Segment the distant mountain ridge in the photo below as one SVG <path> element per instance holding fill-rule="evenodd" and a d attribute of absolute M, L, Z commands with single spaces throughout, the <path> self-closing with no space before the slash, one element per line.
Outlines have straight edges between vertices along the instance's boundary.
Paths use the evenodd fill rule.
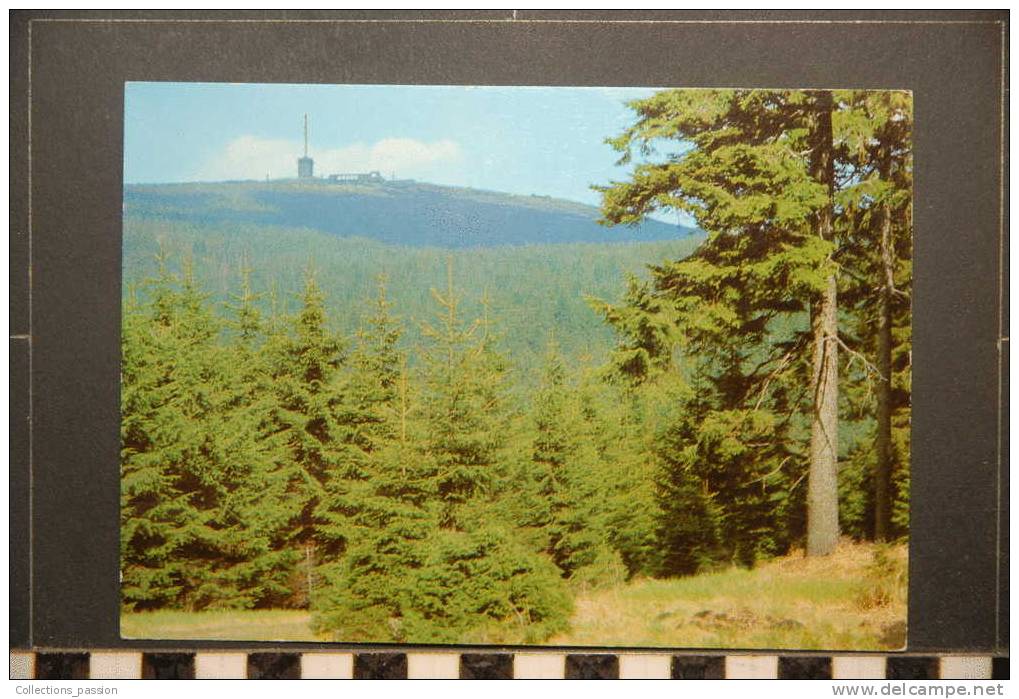
<path fill-rule="evenodd" d="M 390 244 L 417 247 L 462 248 L 564 243 L 593 243 L 676 240 L 699 232 L 695 229 L 648 219 L 637 226 L 606 227 L 598 223 L 600 212 L 596 207 L 544 196 L 525 196 L 412 181 L 338 182 L 317 179 L 204 183 L 124 185 L 124 216 L 144 220 L 168 220 L 203 225 L 246 224 L 310 228 L 341 237 L 361 236 Z"/>

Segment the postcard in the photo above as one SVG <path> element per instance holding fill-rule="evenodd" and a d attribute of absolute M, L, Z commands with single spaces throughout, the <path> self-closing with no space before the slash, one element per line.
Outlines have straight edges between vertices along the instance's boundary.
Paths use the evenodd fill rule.
<path fill-rule="evenodd" d="M 912 94 L 902 91 L 167 83 L 131 82 L 125 88 L 120 565 L 123 638 L 671 648 L 894 650 L 905 647 L 910 468 L 912 221 Z"/>

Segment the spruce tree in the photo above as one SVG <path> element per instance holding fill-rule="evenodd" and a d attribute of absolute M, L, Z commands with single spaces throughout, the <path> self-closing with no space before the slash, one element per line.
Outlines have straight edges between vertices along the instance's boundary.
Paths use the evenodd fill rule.
<path fill-rule="evenodd" d="M 818 269 L 823 276 L 823 287 L 810 298 L 810 320 L 812 337 L 811 388 L 812 395 L 809 475 L 807 483 L 807 534 L 806 549 L 808 555 L 827 555 L 835 550 L 839 535 L 837 486 L 838 482 L 838 375 L 838 284 L 835 265 L 830 259 Z M 823 199 L 813 212 L 814 222 L 813 233 L 819 241 L 830 245 L 834 239 L 833 221 L 834 211 L 835 170 L 832 119 L 834 104 L 830 91 L 809 92 L 806 143 L 810 149 L 808 169 L 814 184 L 823 186 Z"/>
<path fill-rule="evenodd" d="M 357 333 L 352 353 L 336 380 L 337 399 L 334 410 L 336 423 L 333 434 L 338 462 L 323 475 L 323 494 L 317 508 L 316 538 L 324 545 L 320 559 L 328 565 L 338 558 L 349 541 L 356 537 L 355 529 L 366 525 L 358 520 L 362 501 L 370 496 L 376 471 L 372 463 L 373 456 L 394 439 L 396 428 L 390 416 L 395 408 L 402 359 L 397 347 L 401 332 L 398 322 L 391 317 L 384 279 L 379 279 L 376 298 L 362 320 L 362 326 Z"/>
<path fill-rule="evenodd" d="M 415 573 L 401 616 L 401 633 L 411 642 L 447 642 L 475 640 L 479 642 L 536 642 L 564 628 L 572 605 L 553 562 L 518 540 L 518 523 L 499 521 L 496 490 L 507 471 L 504 450 L 509 423 L 505 391 L 506 364 L 495 349 L 496 335 L 483 298 L 483 317 L 468 323 L 459 316 L 460 298 L 453 285 L 452 263 L 448 264 L 445 292 L 432 291 L 440 310 L 436 322 L 423 327 L 429 343 L 423 350 L 424 370 L 421 399 L 423 438 L 419 458 L 426 475 L 428 499 L 423 508 L 435 515 L 438 526 Z"/>
<path fill-rule="evenodd" d="M 287 544 L 290 523 L 293 513 L 287 491 L 287 454 L 269 430 L 268 417 L 273 405 L 272 387 L 263 350 L 266 339 L 266 327 L 259 306 L 262 295 L 251 289 L 251 267 L 244 263 L 240 270 L 240 291 L 229 295 L 224 324 L 229 333 L 223 349 L 227 387 L 225 392 L 223 436 L 232 441 L 231 450 L 248 467 L 244 476 L 228 493 L 232 508 L 246 525 L 238 534 L 248 545 L 237 568 L 255 588 L 258 606 L 283 606 L 292 595 L 292 580 L 298 556 Z"/>
<path fill-rule="evenodd" d="M 602 187 L 604 219 L 612 223 L 634 223 L 655 209 L 681 209 L 693 215 L 709 237 L 702 247 L 706 254 L 687 263 L 664 264 L 658 272 L 657 291 L 667 297 L 690 277 L 701 295 L 687 305 L 685 322 L 693 337 L 726 329 L 748 308 L 753 310 L 751 329 L 768 334 L 768 327 L 781 315 L 810 314 L 808 379 L 811 390 L 807 412 L 812 423 L 809 454 L 807 550 L 813 556 L 831 552 L 837 540 L 837 277 L 832 255 L 836 247 L 833 224 L 834 152 L 832 124 L 833 100 L 829 92 L 714 90 L 664 91 L 631 104 L 638 116 L 635 124 L 612 142 L 628 163 L 633 151 L 647 152 L 663 143 L 683 143 L 662 160 L 635 165 L 631 180 Z M 763 345 L 759 364 L 777 366 L 785 351 L 770 352 Z M 798 361 L 809 346 L 798 344 Z"/>
<path fill-rule="evenodd" d="M 344 397 L 340 412 L 347 466 L 334 470 L 327 479 L 319 512 L 319 536 L 327 545 L 320 570 L 325 584 L 316 602 L 316 625 L 344 641 L 401 640 L 404 609 L 416 569 L 423 564 L 424 552 L 437 525 L 433 507 L 428 508 L 431 483 L 413 447 L 419 435 L 406 359 L 398 348 L 401 326 L 391 315 L 384 279 L 379 279 L 377 296 L 366 314 L 346 371 Z M 339 551 L 333 544 L 343 542 Z"/>
<path fill-rule="evenodd" d="M 193 287 L 168 270 L 166 256 L 161 255 L 159 276 L 146 286 L 149 299 L 145 305 L 134 303 L 125 308 L 122 368 L 122 494 L 121 498 L 122 596 L 129 608 L 168 606 L 192 607 L 194 592 L 208 581 L 210 574 L 201 551 L 214 533 L 210 526 L 216 494 L 215 466 L 208 458 L 208 415 L 212 343 L 218 328 L 202 306 L 203 300 Z"/>
<path fill-rule="evenodd" d="M 620 334 L 623 347 L 616 355 L 615 371 L 625 376 L 633 393 L 664 396 L 668 404 L 656 428 L 645 416 L 646 429 L 657 436 L 649 449 L 656 463 L 657 529 L 661 574 L 689 574 L 718 561 L 752 565 L 758 558 L 784 551 L 789 542 L 782 519 L 789 493 L 790 463 L 797 457 L 790 418 L 799 402 L 792 390 L 797 368 L 793 358 L 803 340 L 771 319 L 772 309 L 743 296 L 743 278 L 738 262 L 744 251 L 738 244 L 726 247 L 704 248 L 685 260 L 653 268 L 650 283 L 632 282 L 627 299 L 639 302 L 599 307 Z M 654 324 L 645 321 L 650 305 L 640 300 L 653 298 L 664 309 Z M 659 327 L 664 316 L 670 322 L 653 333 L 633 330 Z M 635 363 L 630 357 L 648 357 Z M 741 303 L 726 303 L 739 297 Z"/>
<path fill-rule="evenodd" d="M 904 507 L 899 485 L 908 481 L 908 442 L 909 404 L 912 162 L 912 101 L 906 92 L 877 91 L 835 93 L 845 107 L 840 111 L 841 157 L 852 174 L 851 182 L 839 196 L 846 223 L 857 235 L 840 250 L 839 261 L 848 272 L 845 296 L 856 318 L 858 353 L 849 358 L 873 385 L 876 424 L 873 454 L 873 536 L 881 541 L 905 530 L 893 524 L 893 514 Z M 869 401 L 869 393 L 856 399 Z"/>
<path fill-rule="evenodd" d="M 595 390 L 591 385 L 581 386 L 584 405 L 581 433 L 586 452 L 579 462 L 582 474 L 589 474 L 586 480 L 589 503 L 598 503 L 604 511 L 603 518 L 607 541 L 618 560 L 607 560 L 601 553 L 603 573 L 609 578 L 606 582 L 618 581 L 617 562 L 621 564 L 626 577 L 656 574 L 660 546 L 655 536 L 655 525 L 659 517 L 659 504 L 655 496 L 655 471 L 651 456 L 651 437 L 658 427 L 647 400 L 648 394 L 628 385 L 611 384 Z"/>
<path fill-rule="evenodd" d="M 341 556 L 326 561 L 321 570 L 324 582 L 316 603 L 315 627 L 342 641 L 406 641 L 411 638 L 405 624 L 419 570 L 425 565 L 429 549 L 438 530 L 438 511 L 427 462 L 421 459 L 415 445 L 420 438 L 405 362 L 401 362 L 395 381 L 395 394 L 390 402 L 379 406 L 381 421 L 374 425 L 389 436 L 386 440 L 375 438 L 366 460 L 366 479 L 347 486 L 345 502 L 350 504 L 341 520 L 345 525 L 345 547 Z"/>
<path fill-rule="evenodd" d="M 504 443 L 506 422 L 505 363 L 494 349 L 495 337 L 486 318 L 465 322 L 460 315 L 461 298 L 454 289 L 451 259 L 447 268 L 447 283 L 444 293 L 433 289 L 432 294 L 440 309 L 435 323 L 425 323 L 422 330 L 429 343 L 423 351 L 425 377 L 422 399 L 426 425 L 426 453 L 434 468 L 436 493 L 443 503 L 442 525 L 462 529 L 471 521 L 471 506 L 490 496 L 497 477 L 497 456 Z"/>
<path fill-rule="evenodd" d="M 340 371 L 343 364 L 343 342 L 329 327 L 322 293 L 311 270 L 306 273 L 300 308 L 284 331 L 270 335 L 263 349 L 271 383 L 271 400 L 265 424 L 267 436 L 282 453 L 283 477 L 286 483 L 289 529 L 287 545 L 301 556 L 304 576 L 302 597 L 307 605 L 314 588 L 313 572 L 318 554 L 316 545 L 321 539 L 320 507 L 326 480 L 337 477 L 336 472 L 354 468 L 339 415 L 342 402 Z M 342 540 L 330 539 L 328 545 L 342 546 Z"/>
<path fill-rule="evenodd" d="M 257 425 L 238 406 L 238 394 L 228 355 L 216 342 L 221 328 L 185 260 L 183 275 L 171 274 L 163 257 L 158 278 L 146 285 L 146 300 L 130 302 L 125 310 L 122 374 L 122 591 L 125 604 L 132 608 L 174 607 L 193 609 L 220 606 L 247 607 L 268 603 L 282 591 L 281 573 L 287 562 L 270 554 L 273 526 L 261 518 L 258 506 L 267 495 L 268 458 L 257 438 Z"/>
<path fill-rule="evenodd" d="M 566 384 L 566 371 L 557 343 L 550 341 L 543 380 L 534 397 L 532 459 L 537 471 L 543 516 L 549 539 L 547 551 L 568 578 L 580 569 L 593 563 L 604 541 L 603 503 L 598 498 L 592 482 L 598 471 L 592 451 L 585 451 L 580 441 L 582 426 L 576 411 L 575 400 Z"/>

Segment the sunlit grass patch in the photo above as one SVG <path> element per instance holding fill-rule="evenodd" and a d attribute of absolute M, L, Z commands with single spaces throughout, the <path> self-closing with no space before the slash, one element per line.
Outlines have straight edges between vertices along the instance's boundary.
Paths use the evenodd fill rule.
<path fill-rule="evenodd" d="M 168 610 L 146 612 L 126 613 L 121 615 L 121 636 L 125 638 L 144 639 L 291 641 L 315 641 L 328 639 L 313 634 L 310 628 L 311 613 L 303 610 L 224 610 L 195 612 Z"/>
<path fill-rule="evenodd" d="M 873 565 L 879 549 L 873 545 L 844 542 L 833 556 L 806 559 L 800 552 L 762 564 L 752 570 L 737 568 L 680 579 L 632 581 L 624 586 L 579 595 L 569 631 L 550 640 L 554 644 L 731 648 L 892 649 L 902 647 L 905 618 L 905 576 L 892 571 L 905 570 L 906 546 L 889 547 L 884 555 L 895 564 Z M 860 601 L 871 599 L 875 588 L 881 589 L 883 604 L 865 604 Z M 893 596 L 883 592 L 891 587 L 897 591 Z"/>

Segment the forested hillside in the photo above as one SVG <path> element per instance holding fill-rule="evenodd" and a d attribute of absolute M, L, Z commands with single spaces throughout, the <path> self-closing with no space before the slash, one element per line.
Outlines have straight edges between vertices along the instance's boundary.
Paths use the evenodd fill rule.
<path fill-rule="evenodd" d="M 385 275 L 390 298 L 405 325 L 404 346 L 421 341 L 421 322 L 432 316 L 430 288 L 444 285 L 447 260 L 452 260 L 464 298 L 464 313 L 478 315 L 482 297 L 487 298 L 490 315 L 498 324 L 503 349 L 525 375 L 519 378 L 532 385 L 549 339 L 554 334 L 570 364 L 603 362 L 613 344 L 613 333 L 592 308 L 587 298 L 615 300 L 629 275 L 647 277 L 647 265 L 662 258 L 683 258 L 703 239 L 699 236 L 647 243 L 575 243 L 489 247 L 466 250 L 390 245 L 363 237 L 338 237 L 316 230 L 238 224 L 209 226 L 126 217 L 124 227 L 125 294 L 146 292 L 137 283 L 157 272 L 157 256 L 162 248 L 176 266 L 188 256 L 195 275 L 214 302 L 225 303 L 236 289 L 242 267 L 250 267 L 252 286 L 262 292 L 258 303 L 263 312 L 288 313 L 297 310 L 304 275 L 310 268 L 328 299 L 331 328 L 349 335 L 359 329 L 362 302 L 373 293 L 379 275 Z"/>

